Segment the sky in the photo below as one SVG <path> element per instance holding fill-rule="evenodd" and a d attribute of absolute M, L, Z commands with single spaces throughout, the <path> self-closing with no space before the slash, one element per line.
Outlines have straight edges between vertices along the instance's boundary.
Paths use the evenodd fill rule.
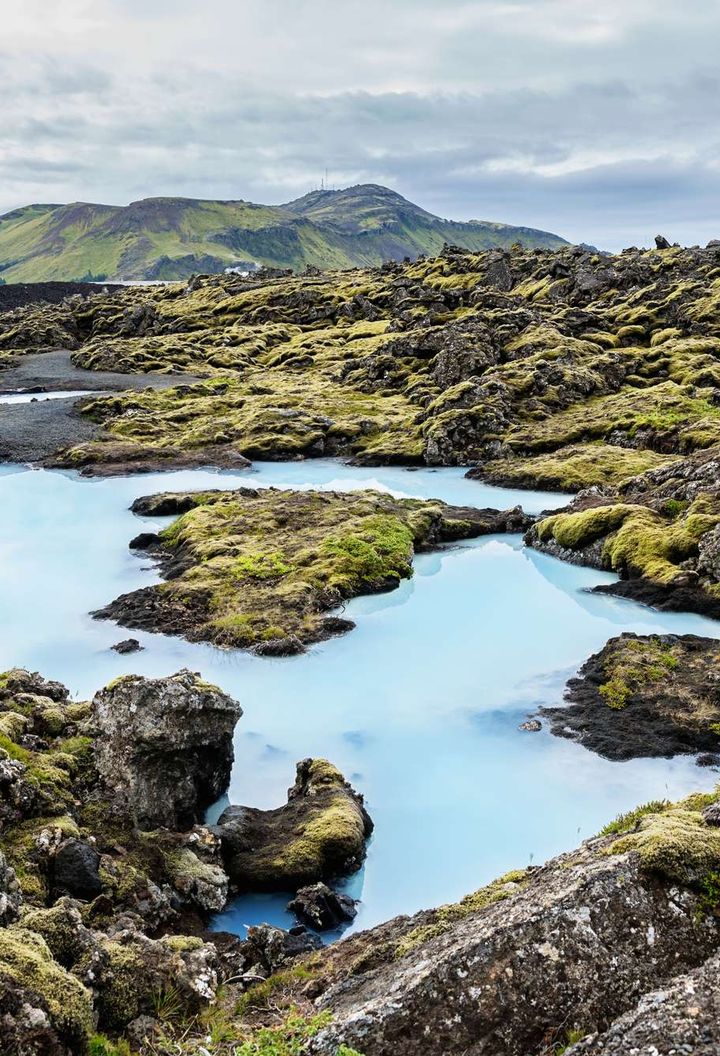
<path fill-rule="evenodd" d="M 3 112 L 0 122 L 0 213 L 33 202 L 93 201 L 119 205 L 153 195 L 240 199 L 279 205 L 317 187 L 327 167 L 331 187 L 366 182 L 384 183 L 439 216 L 456 219 L 487 219 L 537 227 L 611 250 L 651 243 L 656 232 L 688 245 L 720 237 L 720 94 L 720 4 L 715 0 L 355 0 L 25 0 L 2 0 L 0 54 Z"/>

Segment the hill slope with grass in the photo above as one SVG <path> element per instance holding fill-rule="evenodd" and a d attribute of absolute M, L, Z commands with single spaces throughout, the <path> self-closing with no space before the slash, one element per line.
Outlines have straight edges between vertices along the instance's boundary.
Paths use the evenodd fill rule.
<path fill-rule="evenodd" d="M 78 202 L 67 205 L 32 205 L 0 216 L 0 278 L 8 283 L 85 280 L 178 280 L 195 273 L 219 273 L 229 267 L 261 265 L 302 270 L 308 265 L 324 268 L 363 266 L 439 252 L 447 242 L 475 251 L 522 242 L 524 246 L 554 248 L 567 244 L 558 236 L 531 228 L 476 221 L 466 223 L 441 219 L 418 207 L 395 192 L 376 185 L 362 185 L 338 191 L 315 191 L 283 206 L 263 206 L 244 201 L 209 201 L 179 198 L 150 198 L 122 207 Z"/>

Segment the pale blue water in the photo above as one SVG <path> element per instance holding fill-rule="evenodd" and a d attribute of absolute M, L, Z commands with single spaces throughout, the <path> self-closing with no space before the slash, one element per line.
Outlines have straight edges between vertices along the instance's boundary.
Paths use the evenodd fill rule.
<path fill-rule="evenodd" d="M 0 394 L 0 404 L 22 404 L 34 402 L 44 402 L 50 400 L 74 398 L 96 394 L 91 390 L 74 390 L 72 391 L 60 391 L 44 393 L 24 393 Z"/>
<path fill-rule="evenodd" d="M 62 681 L 82 697 L 126 671 L 158 676 L 189 666 L 235 695 L 242 703 L 230 800 L 268 808 L 283 803 L 298 759 L 315 754 L 332 759 L 364 794 L 376 826 L 365 867 L 346 887 L 362 900 L 356 928 L 459 897 L 510 868 L 536 863 L 594 833 L 612 816 L 643 801 L 712 786 L 716 775 L 697 768 L 692 758 L 610 763 L 565 740 L 517 730 L 530 710 L 560 701 L 565 680 L 591 652 L 621 630 L 692 632 L 720 638 L 720 624 L 693 615 L 661 614 L 622 600 L 588 594 L 584 590 L 613 576 L 567 565 L 524 548 L 519 536 L 487 538 L 416 558 L 416 576 L 389 595 L 357 599 L 345 607 L 358 629 L 295 658 L 272 660 L 124 629 L 90 619 L 87 613 L 131 589 L 157 581 L 156 573 L 126 548 L 133 535 L 167 522 L 135 517 L 126 509 L 135 497 L 156 491 L 254 484 L 346 488 L 376 486 L 407 495 L 436 496 L 455 503 L 507 507 L 521 501 L 529 512 L 563 504 L 562 496 L 491 488 L 464 479 L 462 470 L 361 469 L 320 461 L 259 465 L 250 473 L 181 472 L 85 482 L 72 474 L 0 466 L 0 669 L 20 664 Z M 243 934 L 245 925 L 262 920 L 290 922 L 283 912 L 286 896 L 243 898 L 217 918 L 217 925 Z M 109 647 L 130 633 L 142 640 L 143 653 L 120 657 Z"/>

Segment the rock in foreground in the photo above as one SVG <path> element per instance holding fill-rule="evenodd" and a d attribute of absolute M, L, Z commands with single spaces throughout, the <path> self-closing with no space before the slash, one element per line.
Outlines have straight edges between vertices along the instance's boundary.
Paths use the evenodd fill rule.
<path fill-rule="evenodd" d="M 307 759 L 298 764 L 296 783 L 289 791 L 287 805 L 266 811 L 240 806 L 231 806 L 222 814 L 218 824 L 226 867 L 231 879 L 240 889 L 295 890 L 309 884 L 354 872 L 360 867 L 365 857 L 365 844 L 374 826 L 364 807 L 362 796 L 356 793 L 333 765 L 322 759 Z"/>
<path fill-rule="evenodd" d="M 719 948 L 718 889 L 713 883 L 720 863 L 720 836 L 703 820 L 701 809 L 710 797 L 697 796 L 675 807 L 656 807 L 657 813 L 637 813 L 612 825 L 613 834 L 586 842 L 579 850 L 553 860 L 543 867 L 507 877 L 454 905 L 394 921 L 345 940 L 326 952 L 317 970 L 317 1005 L 331 1012 L 333 1020 L 310 1045 L 311 1053 L 332 1056 L 343 1043 L 371 1056 L 534 1056 L 560 1050 L 570 1039 L 607 1030 L 618 1017 L 637 1005 L 642 995 L 670 984 L 670 980 L 705 963 Z M 710 964 L 704 984 L 711 993 L 703 1003 L 712 1007 L 717 979 Z M 663 1023 L 647 1040 L 667 1044 Z"/>
<path fill-rule="evenodd" d="M 168 678 L 154 680 L 132 675 L 120 678 L 94 696 L 93 707 L 99 733 L 95 748 L 99 773 L 116 801 L 123 802 L 140 827 L 164 826 L 175 829 L 189 828 L 202 819 L 203 811 L 224 793 L 228 786 L 233 759 L 233 731 L 242 711 L 238 703 L 216 687 L 205 682 L 196 674 L 184 670 Z"/>
<path fill-rule="evenodd" d="M 693 635 L 658 635 L 642 636 L 626 633 L 612 639 L 583 665 L 577 678 L 571 679 L 566 690 L 567 707 L 542 709 L 551 722 L 552 733 L 573 738 L 607 758 L 619 760 L 643 756 L 671 756 L 682 753 L 717 753 L 720 749 L 720 642 Z"/>

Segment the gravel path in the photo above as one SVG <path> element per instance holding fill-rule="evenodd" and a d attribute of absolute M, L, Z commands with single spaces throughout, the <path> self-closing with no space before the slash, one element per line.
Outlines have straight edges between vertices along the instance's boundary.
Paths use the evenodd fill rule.
<path fill-rule="evenodd" d="M 48 458 L 60 449 L 97 437 L 103 430 L 74 411 L 78 397 L 70 398 L 19 404 L 0 404 L 0 462 L 37 462 Z M 36 391 L 45 392 L 88 390 L 99 392 L 121 391 L 130 389 L 163 388 L 196 382 L 199 378 L 189 375 L 142 374 L 126 374 L 92 371 L 73 367 L 69 351 L 60 350 L 22 357 L 15 366 L 0 374 L 0 393 Z"/>

